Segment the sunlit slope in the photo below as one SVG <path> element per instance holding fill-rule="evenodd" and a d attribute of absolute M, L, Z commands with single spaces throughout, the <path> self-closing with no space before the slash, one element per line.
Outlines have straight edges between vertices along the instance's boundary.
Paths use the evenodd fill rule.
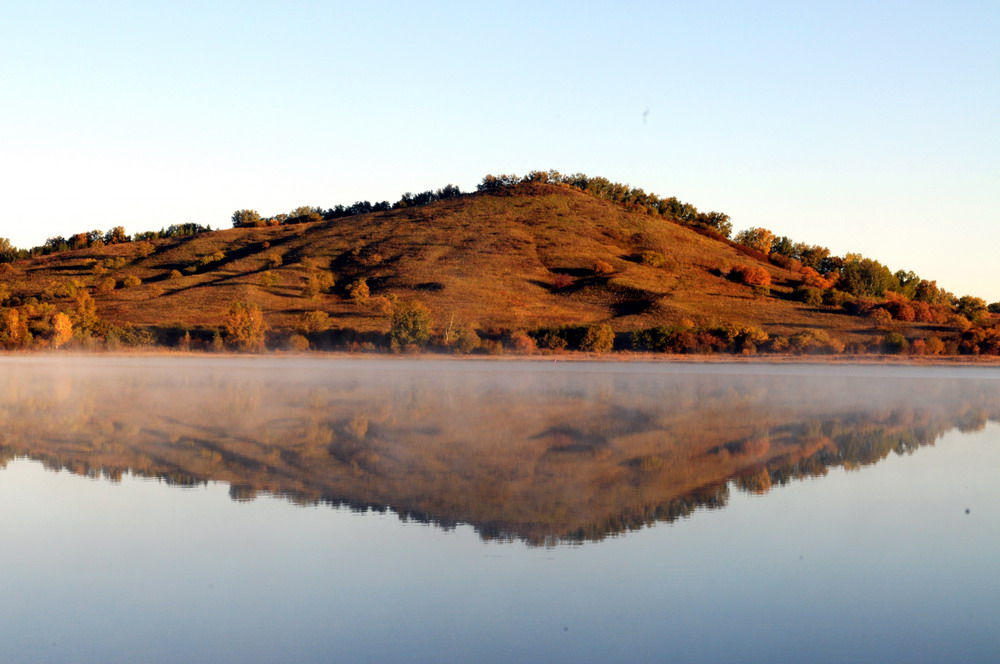
<path fill-rule="evenodd" d="M 338 327 L 360 330 L 384 330 L 389 326 L 385 296 L 420 300 L 430 308 L 439 328 L 451 322 L 503 329 L 608 322 L 617 332 L 687 320 L 700 324 L 749 323 L 783 335 L 814 327 L 834 331 L 845 340 L 872 334 L 871 326 L 835 310 L 810 307 L 789 297 L 802 276 L 743 254 L 729 243 L 643 212 L 634 212 L 562 185 L 523 184 L 497 192 L 472 194 L 420 207 L 289 226 L 226 229 L 182 239 L 156 240 L 144 249 L 136 242 L 55 254 L 20 263 L 5 279 L 17 292 L 42 298 L 55 292 L 69 306 L 70 298 L 59 291 L 72 282 L 95 289 L 110 276 L 118 280 L 115 290 L 94 293 L 99 314 L 111 323 L 147 326 L 219 326 L 233 301 L 244 300 L 261 305 L 272 327 L 292 326 L 304 311 L 322 310 L 330 314 Z M 755 294 L 751 287 L 725 277 L 737 265 L 758 265 L 772 274 L 771 295 Z M 337 283 L 330 291 L 308 298 L 307 283 L 321 273 L 333 274 Z M 360 303 L 349 296 L 348 285 L 363 277 L 371 289 L 371 299 Z M 93 263 L 123 257 L 125 266 L 95 275 Z M 662 253 L 662 265 L 643 264 L 642 252 Z M 141 278 L 141 286 L 122 287 L 126 276 Z"/>

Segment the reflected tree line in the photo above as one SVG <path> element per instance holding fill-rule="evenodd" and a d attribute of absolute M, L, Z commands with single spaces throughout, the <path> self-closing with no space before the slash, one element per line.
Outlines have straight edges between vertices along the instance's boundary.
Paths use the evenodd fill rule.
<path fill-rule="evenodd" d="M 154 478 L 182 488 L 217 481 L 228 482 L 231 499 L 245 502 L 264 494 L 281 496 L 300 505 L 324 504 L 359 511 L 393 512 L 403 519 L 449 528 L 468 523 L 485 539 L 521 540 L 535 545 L 600 539 L 726 505 L 733 490 L 760 494 L 792 481 L 823 476 L 832 468 L 856 469 L 930 445 L 950 430 L 973 432 L 1000 418 L 1000 387 L 990 380 L 956 379 L 728 376 L 572 371 L 528 365 L 482 374 L 464 365 L 456 370 L 371 370 L 349 362 L 334 370 L 276 371 L 252 362 L 225 361 L 225 368 L 169 365 L 102 367 L 91 359 L 67 367 L 40 359 L 22 372 L 11 371 L 0 378 L 0 462 L 27 456 L 51 469 L 118 482 L 127 475 Z"/>

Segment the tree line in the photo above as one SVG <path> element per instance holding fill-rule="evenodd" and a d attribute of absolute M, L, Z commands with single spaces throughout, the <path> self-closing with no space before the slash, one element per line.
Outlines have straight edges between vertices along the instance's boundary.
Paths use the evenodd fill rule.
<path fill-rule="evenodd" d="M 555 170 L 544 171 L 532 171 L 522 177 L 512 174 L 486 175 L 477 187 L 480 192 L 496 191 L 524 183 L 546 183 L 572 187 L 595 197 L 621 205 L 633 211 L 642 211 L 669 219 L 677 223 L 707 230 L 724 238 L 729 238 L 732 231 L 730 216 L 720 212 L 700 212 L 695 206 L 681 201 L 675 197 L 662 197 L 655 194 L 601 177 L 591 177 L 581 173 L 563 174 Z"/>
<path fill-rule="evenodd" d="M 406 191 L 395 203 L 383 201 L 373 203 L 369 201 L 359 201 L 347 206 L 342 204 L 326 209 L 320 207 L 300 206 L 290 212 L 267 217 L 252 209 L 243 209 L 235 211 L 231 217 L 232 227 L 255 227 L 274 226 L 315 222 L 324 220 L 328 221 L 366 214 L 423 206 L 438 201 L 456 198 L 463 194 L 457 185 L 448 184 L 444 187 L 415 194 Z"/>

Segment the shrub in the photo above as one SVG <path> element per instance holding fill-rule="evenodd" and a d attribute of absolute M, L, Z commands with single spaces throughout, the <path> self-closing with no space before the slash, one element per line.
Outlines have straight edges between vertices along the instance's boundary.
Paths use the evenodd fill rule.
<path fill-rule="evenodd" d="M 300 316 L 297 328 L 302 334 L 317 333 L 326 331 L 330 326 L 328 314 L 322 311 L 310 311 L 304 313 Z"/>
<path fill-rule="evenodd" d="M 263 288 L 272 288 L 280 283 L 280 277 L 269 269 L 260 274 L 260 283 Z"/>
<path fill-rule="evenodd" d="M 124 325 L 120 327 L 116 326 L 108 326 L 105 332 L 105 341 L 109 348 L 117 348 L 121 346 L 141 346 L 153 344 L 153 336 L 150 331 L 130 325 Z"/>
<path fill-rule="evenodd" d="M 538 332 L 536 337 L 538 345 L 543 348 L 555 351 L 563 350 L 567 348 L 568 342 L 564 335 L 560 333 L 560 330 L 554 329 L 546 329 Z"/>
<path fill-rule="evenodd" d="M 885 335 L 882 340 L 882 345 L 884 352 L 892 354 L 899 354 L 905 352 L 910 344 L 902 333 L 894 331 Z"/>
<path fill-rule="evenodd" d="M 877 329 L 886 329 L 890 326 L 893 319 L 892 315 L 885 308 L 878 308 L 873 310 L 867 315 Z"/>
<path fill-rule="evenodd" d="M 796 259 L 777 253 L 771 253 L 769 256 L 771 262 L 784 268 L 797 273 L 802 267 L 801 262 Z"/>
<path fill-rule="evenodd" d="M 829 306 L 842 307 L 853 298 L 846 292 L 836 289 L 830 289 L 823 292 L 823 303 Z"/>
<path fill-rule="evenodd" d="M 638 460 L 638 465 L 639 469 L 644 472 L 654 472 L 659 470 L 663 467 L 664 463 L 663 459 L 661 457 L 654 455 L 648 455 L 650 456 L 645 456 Z"/>
<path fill-rule="evenodd" d="M 347 286 L 347 291 L 352 299 L 356 302 L 362 302 L 366 300 L 370 297 L 370 289 L 365 278 L 359 278 Z"/>
<path fill-rule="evenodd" d="M 757 326 L 750 325 L 742 327 L 734 328 L 729 329 L 729 334 L 730 344 L 734 350 L 744 353 L 755 353 L 758 347 L 769 340 L 769 336 L 764 330 Z"/>
<path fill-rule="evenodd" d="M 844 343 L 839 340 L 832 337 L 824 330 L 815 329 L 796 333 L 789 338 L 789 344 L 792 350 L 799 353 L 829 353 L 838 354 L 843 352 L 845 348 Z"/>
<path fill-rule="evenodd" d="M 196 267 L 205 267 L 209 265 L 223 261 L 226 257 L 225 253 L 221 251 L 215 251 L 215 252 L 201 256 L 196 263 Z"/>
<path fill-rule="evenodd" d="M 155 252 L 155 246 L 151 243 L 147 241 L 142 241 L 137 243 L 136 242 L 137 252 L 138 256 L 143 258 L 147 257 L 151 255 Z"/>
<path fill-rule="evenodd" d="M 730 270 L 730 277 L 735 279 L 739 282 L 747 285 L 768 287 L 772 284 L 770 273 L 764 268 L 757 266 L 737 265 Z"/>
<path fill-rule="evenodd" d="M 309 350 L 310 344 L 308 339 L 304 336 L 300 334 L 293 334 L 288 338 L 287 346 L 289 350 L 297 352 L 303 352 Z"/>
<path fill-rule="evenodd" d="M 558 273 L 554 275 L 552 283 L 552 290 L 561 290 L 573 285 L 574 281 L 572 277 L 563 273 Z"/>
<path fill-rule="evenodd" d="M 810 306 L 818 306 L 823 304 L 823 296 L 821 291 L 817 288 L 806 286 L 799 286 L 795 291 L 795 296 L 804 303 Z"/>
<path fill-rule="evenodd" d="M 906 322 L 913 322 L 916 318 L 916 309 L 905 296 L 891 292 L 886 292 L 886 302 L 881 306 L 891 313 L 892 319 Z"/>
<path fill-rule="evenodd" d="M 117 270 L 123 268 L 128 263 L 124 257 L 117 257 L 115 258 L 108 258 L 104 260 L 102 264 L 105 269 L 109 270 Z"/>
<path fill-rule="evenodd" d="M 473 352 L 481 347 L 482 342 L 474 327 L 470 325 L 462 327 L 458 332 L 455 342 L 454 347 L 457 351 L 466 354 Z"/>
<path fill-rule="evenodd" d="M 133 288 L 138 286 L 142 284 L 142 280 L 138 277 L 134 275 L 129 275 L 124 278 L 122 283 L 124 288 Z"/>
<path fill-rule="evenodd" d="M 264 255 L 265 264 L 270 268 L 275 268 L 280 267 L 283 263 L 283 259 L 280 253 L 275 251 L 271 251 Z"/>
<path fill-rule="evenodd" d="M 783 353 L 788 351 L 790 347 L 790 343 L 788 338 L 783 336 L 772 336 L 767 345 L 767 350 L 770 352 L 779 353 Z"/>
<path fill-rule="evenodd" d="M 222 352 L 224 349 L 224 343 L 221 335 L 219 330 L 215 330 L 212 339 L 210 348 L 214 352 Z"/>
<path fill-rule="evenodd" d="M 182 273 L 176 269 L 172 269 L 167 275 L 167 279 L 176 279 L 181 277 Z"/>
<path fill-rule="evenodd" d="M 604 276 L 609 275 L 614 273 L 614 267 L 609 263 L 605 261 L 601 260 L 596 260 L 594 264 L 593 269 L 594 273 L 599 276 Z"/>
<path fill-rule="evenodd" d="M 537 345 L 534 339 L 525 332 L 521 330 L 516 330 L 509 335 L 509 346 L 516 352 L 526 354 L 534 353 L 537 349 Z"/>
<path fill-rule="evenodd" d="M 944 354 L 946 349 L 943 341 L 938 337 L 934 336 L 926 339 L 926 354 L 937 355 Z"/>
<path fill-rule="evenodd" d="M 613 347 L 615 339 L 615 335 L 610 325 L 604 324 L 593 325 L 588 326 L 581 342 L 581 350 L 598 353 L 605 353 L 611 351 Z"/>
<path fill-rule="evenodd" d="M 829 279 L 822 276 L 814 269 L 808 266 L 804 266 L 799 269 L 799 273 L 803 276 L 803 284 L 810 287 L 818 288 L 824 290 L 831 288 L 835 279 Z"/>
<path fill-rule="evenodd" d="M 99 281 L 96 287 L 96 291 L 101 294 L 105 294 L 113 292 L 117 285 L 116 279 L 112 277 L 108 277 Z"/>
<path fill-rule="evenodd" d="M 655 268 L 662 268 L 666 263 L 666 258 L 662 253 L 654 251 L 643 251 L 638 255 L 639 262 L 643 265 Z"/>

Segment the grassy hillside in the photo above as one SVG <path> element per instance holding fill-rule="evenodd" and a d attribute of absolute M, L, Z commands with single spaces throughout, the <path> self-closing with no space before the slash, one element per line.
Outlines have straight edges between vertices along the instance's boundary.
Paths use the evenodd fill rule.
<path fill-rule="evenodd" d="M 80 290 L 91 292 L 99 318 L 112 326 L 134 326 L 153 331 L 157 339 L 168 344 L 186 329 L 201 335 L 224 326 L 233 302 L 249 302 L 261 308 L 275 344 L 292 332 L 306 312 L 326 312 L 331 329 L 371 335 L 388 331 L 394 303 L 415 300 L 427 305 L 436 334 L 464 327 L 479 329 L 484 336 L 556 326 L 609 325 L 618 335 L 619 347 L 633 330 L 662 326 L 696 329 L 725 326 L 758 327 L 771 337 L 788 337 L 807 330 L 823 330 L 850 347 L 875 347 L 888 331 L 885 323 L 846 313 L 842 307 L 800 302 L 795 290 L 804 284 L 804 275 L 713 233 L 676 223 L 642 209 L 616 204 L 563 184 L 524 182 L 423 205 L 299 224 L 225 229 L 186 237 L 122 243 L 60 252 L 11 263 L 1 277 L 9 306 L 42 305 L 74 315 Z M 946 323 L 894 321 L 891 327 L 910 339 L 958 334 L 958 328 Z M 770 289 L 754 288 L 733 278 L 740 268 L 765 270 L 771 282 Z M 351 297 L 352 285 L 363 279 L 370 290 L 368 299 Z M 36 339 L 47 335 L 43 322 L 33 324 Z"/>

